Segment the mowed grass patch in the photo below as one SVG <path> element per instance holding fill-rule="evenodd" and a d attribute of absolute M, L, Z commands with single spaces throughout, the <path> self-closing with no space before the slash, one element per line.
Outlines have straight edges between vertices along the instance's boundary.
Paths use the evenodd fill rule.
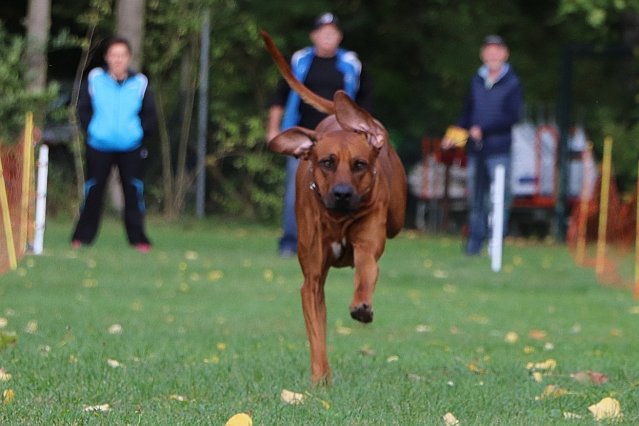
<path fill-rule="evenodd" d="M 0 276 L 0 317 L 7 321 L 0 332 L 17 335 L 17 343 L 0 350 L 0 367 L 12 377 L 0 383 L 0 391 L 11 389 L 15 395 L 11 403 L 0 404 L 0 424 L 222 424 L 236 412 L 249 412 L 255 424 L 372 425 L 444 424 L 442 418 L 449 411 L 464 425 L 594 424 L 588 407 L 609 396 L 621 402 L 621 424 L 639 424 L 639 305 L 629 293 L 597 285 L 592 270 L 576 267 L 564 246 L 520 243 L 505 246 L 503 272 L 491 273 L 488 257 L 463 257 L 460 239 L 405 232 L 387 244 L 374 301 L 375 321 L 368 326 L 351 321 L 348 311 L 353 286 L 351 269 L 331 270 L 327 284 L 329 358 L 333 371 L 333 385 L 324 389 L 310 386 L 309 361 L 299 293 L 302 277 L 296 259 L 280 259 L 276 254 L 277 228 L 213 219 L 170 224 L 153 218 L 148 226 L 155 245 L 151 254 L 140 254 L 127 246 L 121 223 L 108 219 L 95 246 L 73 251 L 68 245 L 71 223 L 62 220 L 48 223 L 44 256 L 24 258 L 18 270 Z M 306 395 L 303 405 L 288 405 L 279 398 L 283 388 Z M 553 369 L 527 369 L 527 365 L 555 361 Z M 607 380 L 575 380 L 593 372 L 602 373 Z M 548 384 L 560 391 L 548 392 Z"/>

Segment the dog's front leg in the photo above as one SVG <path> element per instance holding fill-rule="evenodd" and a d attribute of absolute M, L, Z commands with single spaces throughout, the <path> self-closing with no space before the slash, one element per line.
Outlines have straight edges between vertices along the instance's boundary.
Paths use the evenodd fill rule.
<path fill-rule="evenodd" d="M 378 277 L 379 271 L 377 262 L 384 248 L 385 236 L 381 235 L 377 238 L 369 233 L 363 239 L 359 239 L 353 243 L 355 276 L 354 277 L 354 290 L 353 299 L 349 309 L 352 318 L 363 323 L 368 323 L 373 321 L 373 307 L 372 303 L 373 295 Z"/>
<path fill-rule="evenodd" d="M 330 369 L 327 356 L 326 343 L 326 310 L 324 288 L 324 284 L 326 276 L 325 272 L 310 274 L 305 273 L 304 283 L 301 289 L 302 305 L 305 322 L 310 348 L 312 382 L 315 384 L 328 384 L 330 381 Z"/>

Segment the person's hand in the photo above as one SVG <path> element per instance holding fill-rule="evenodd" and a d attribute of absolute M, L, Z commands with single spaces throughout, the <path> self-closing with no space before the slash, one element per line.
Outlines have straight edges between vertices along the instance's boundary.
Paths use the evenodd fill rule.
<path fill-rule="evenodd" d="M 441 142 L 441 148 L 445 150 L 451 149 L 455 147 L 455 142 L 450 138 L 444 137 Z"/>
<path fill-rule="evenodd" d="M 482 131 L 480 127 L 478 125 L 474 125 L 469 129 L 469 133 L 470 137 L 476 141 L 482 141 L 483 137 Z"/>

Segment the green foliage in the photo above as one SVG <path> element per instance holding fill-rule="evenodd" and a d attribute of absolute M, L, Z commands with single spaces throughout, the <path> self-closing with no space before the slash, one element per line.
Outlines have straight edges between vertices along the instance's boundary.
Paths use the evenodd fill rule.
<path fill-rule="evenodd" d="M 58 89 L 56 84 L 49 85 L 45 93 L 29 93 L 26 89 L 26 82 L 24 78 L 26 74 L 23 59 L 25 41 L 20 37 L 7 34 L 1 21 L 0 22 L 0 67 L 0 122 L 0 143 L 13 143 L 17 141 L 17 137 L 24 127 L 25 112 L 39 110 L 54 98 Z"/>
<path fill-rule="evenodd" d="M 636 335 L 639 306 L 630 293 L 597 284 L 593 270 L 576 266 L 565 247 L 550 245 L 505 245 L 503 273 L 491 273 L 487 257 L 462 258 L 461 240 L 405 233 L 388 243 L 380 265 L 380 276 L 374 300 L 375 321 L 365 326 L 351 320 L 348 311 L 353 289 L 351 268 L 332 270 L 326 286 L 328 349 L 335 382 L 327 389 L 310 386 L 309 357 L 299 290 L 302 275 L 295 259 L 278 259 L 275 248 L 276 229 L 217 218 L 168 224 L 152 218 L 147 226 L 156 246 L 146 256 L 128 248 L 120 220 L 106 220 L 96 246 L 74 252 L 67 246 L 71 221 L 48 221 L 44 256 L 31 256 L 0 279 L 0 316 L 7 321 L 0 334 L 17 333 L 18 340 L 0 352 L 0 368 L 13 377 L 0 383 L 0 394 L 8 388 L 16 392 L 12 404 L 0 404 L 0 425 L 132 424 L 149 425 L 222 425 L 236 412 L 250 412 L 255 425 L 443 425 L 442 416 L 451 411 L 462 425 L 597 425 L 587 408 L 609 395 L 620 401 L 624 419 L 600 424 L 638 425 L 639 417 L 637 356 L 639 345 Z M 541 383 L 534 381 L 526 364 L 542 362 L 555 359 L 556 368 L 543 374 Z M 303 405 L 287 405 L 279 399 L 282 389 L 311 394 Z M 571 374 L 590 371 L 604 373 L 610 380 L 601 384 L 577 381 Z M 565 389 L 568 393 L 541 397 L 548 384 Z M 109 404 L 109 412 L 86 412 L 84 407 Z M 581 416 L 581 420 L 563 418 L 565 412 Z M 519 339 L 504 340 L 515 332 Z"/>
<path fill-rule="evenodd" d="M 213 202 L 208 210 L 267 219 L 272 219 L 279 208 L 279 185 L 282 174 L 278 168 L 274 168 L 268 154 L 264 153 L 264 138 L 263 121 L 265 102 L 272 88 L 264 85 L 259 59 L 263 54 L 256 21 L 252 15 L 239 9 L 236 2 L 193 0 L 167 2 L 153 1 L 149 2 L 147 35 L 145 41 L 146 62 L 155 90 L 160 91 L 167 117 L 171 120 L 176 120 L 185 95 L 180 68 L 186 51 L 198 46 L 203 15 L 207 9 L 211 10 L 211 63 L 209 115 L 210 119 L 207 164 L 209 176 L 209 197 Z"/>

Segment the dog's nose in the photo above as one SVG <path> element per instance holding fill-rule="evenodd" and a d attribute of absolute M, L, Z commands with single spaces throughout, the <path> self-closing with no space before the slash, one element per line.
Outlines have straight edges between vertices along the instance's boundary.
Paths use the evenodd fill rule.
<path fill-rule="evenodd" d="M 336 201 L 340 202 L 344 202 L 348 201 L 352 198 L 353 194 L 353 186 L 346 184 L 338 184 L 333 187 L 332 192 L 334 197 Z"/>

